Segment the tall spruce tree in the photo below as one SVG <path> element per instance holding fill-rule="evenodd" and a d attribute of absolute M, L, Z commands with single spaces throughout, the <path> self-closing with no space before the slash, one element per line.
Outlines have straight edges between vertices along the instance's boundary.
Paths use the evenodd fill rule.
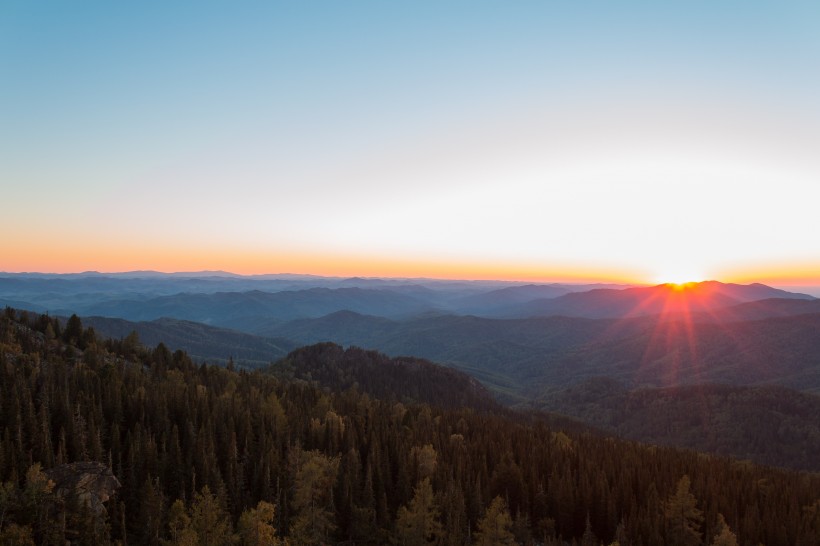
<path fill-rule="evenodd" d="M 711 541 L 710 546 L 738 546 L 737 537 L 731 530 L 725 520 L 722 514 L 718 514 L 718 524 L 717 529 L 718 531 Z"/>
<path fill-rule="evenodd" d="M 312 545 L 326 543 L 335 529 L 333 499 L 333 486 L 336 480 L 340 459 L 336 457 L 330 457 L 318 451 L 304 451 L 295 447 L 291 453 L 294 472 L 294 483 L 293 506 L 297 514 L 290 529 L 290 537 L 298 545 Z"/>
<path fill-rule="evenodd" d="M 441 535 L 441 524 L 439 520 L 439 511 L 435 501 L 431 483 L 429 478 L 424 478 L 415 489 L 413 497 L 408 506 L 402 506 L 399 510 L 397 516 L 397 543 L 402 546 L 422 546 L 435 543 Z"/>
<path fill-rule="evenodd" d="M 697 546 L 701 544 L 702 537 L 700 529 L 703 519 L 703 514 L 697 507 L 697 501 L 695 497 L 690 491 L 690 478 L 685 474 L 678 482 L 675 493 L 669 497 L 665 505 L 664 510 L 666 521 L 666 543 L 670 546 Z"/>
<path fill-rule="evenodd" d="M 512 527 L 513 521 L 505 502 L 502 497 L 496 496 L 487 509 L 483 517 L 478 523 L 478 529 L 475 542 L 476 546 L 511 546 L 515 545 L 515 538 L 512 532 Z"/>

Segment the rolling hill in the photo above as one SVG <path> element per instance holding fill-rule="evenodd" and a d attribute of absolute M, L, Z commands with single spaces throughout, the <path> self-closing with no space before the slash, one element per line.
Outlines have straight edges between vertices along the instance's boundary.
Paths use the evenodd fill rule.
<path fill-rule="evenodd" d="M 214 327 L 195 322 L 164 318 L 147 322 L 137 322 L 101 317 L 82 317 L 82 323 L 93 328 L 99 335 L 116 339 L 126 337 L 132 332 L 137 332 L 140 340 L 148 346 L 155 346 L 160 343 L 184 350 L 195 360 L 223 364 L 232 358 L 236 364 L 248 367 L 264 367 L 286 355 L 297 346 L 290 340 L 266 338 L 232 330 Z"/>
<path fill-rule="evenodd" d="M 558 317 L 501 320 L 470 317 L 439 316 L 405 321 L 395 321 L 346 313 L 337 313 L 322 318 L 289 322 L 267 329 L 264 334 L 306 343 L 325 341 L 377 349 L 391 355 L 414 355 L 450 365 L 472 374 L 509 402 L 533 399 L 544 393 L 596 376 L 614 377 L 630 386 L 665 386 L 703 382 L 745 385 L 772 383 L 812 392 L 820 391 L 820 314 L 804 315 L 727 323 L 691 322 L 650 317 L 627 319 L 593 319 Z"/>
<path fill-rule="evenodd" d="M 310 381 L 339 392 L 354 388 L 375 398 L 388 401 L 394 400 L 406 403 L 423 403 L 450 409 L 467 408 L 497 411 L 501 409 L 490 393 L 483 385 L 467 374 L 420 359 L 408 357 L 390 358 L 383 354 L 353 347 L 346 349 L 331 343 L 323 343 L 297 349 L 266 369 L 278 377 L 290 380 L 296 379 Z"/>
<path fill-rule="evenodd" d="M 312 288 L 304 290 L 275 292 L 271 293 L 256 290 L 245 292 L 219 292 L 211 294 L 190 294 L 186 293 L 143 300 L 114 300 L 89 306 L 85 313 L 92 315 L 107 316 L 143 321 L 166 317 L 170 317 L 226 327 L 246 323 L 250 320 L 265 319 L 289 320 L 308 317 L 319 317 L 342 309 L 389 317 L 400 317 L 428 311 L 432 308 L 428 303 L 415 297 L 387 290 L 354 288 L 333 289 L 325 288 Z"/>

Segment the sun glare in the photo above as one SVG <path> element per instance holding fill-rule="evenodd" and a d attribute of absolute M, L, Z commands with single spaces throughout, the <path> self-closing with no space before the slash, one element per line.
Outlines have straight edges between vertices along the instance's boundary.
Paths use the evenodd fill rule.
<path fill-rule="evenodd" d="M 693 271 L 689 271 L 671 272 L 656 275 L 655 281 L 660 284 L 667 284 L 671 285 L 681 291 L 686 285 L 702 281 L 704 279 L 703 275 Z"/>
<path fill-rule="evenodd" d="M 696 282 L 683 282 L 679 283 L 667 283 L 667 285 L 671 287 L 674 291 L 682 291 L 696 284 Z"/>

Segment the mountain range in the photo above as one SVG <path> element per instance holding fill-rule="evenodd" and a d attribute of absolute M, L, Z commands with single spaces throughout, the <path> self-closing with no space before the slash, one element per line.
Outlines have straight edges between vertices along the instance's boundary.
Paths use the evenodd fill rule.
<path fill-rule="evenodd" d="M 784 291 L 759 284 L 741 285 L 709 281 L 698 283 L 636 287 L 613 285 L 532 284 L 479 281 L 442 281 L 423 279 L 350 279 L 286 277 L 190 276 L 161 276 L 147 273 L 143 276 L 70 275 L 64 277 L 0 274 L 0 304 L 55 314 L 97 315 L 140 321 L 169 317 L 249 331 L 260 321 L 316 318 L 342 310 L 395 319 L 403 319 L 434 314 L 470 315 L 491 318 L 523 318 L 558 315 L 591 318 L 622 318 L 677 313 L 713 313 L 743 303 L 775 298 L 815 301 L 812 296 Z"/>
<path fill-rule="evenodd" d="M 742 285 L 711 281 L 680 285 L 634 286 L 508 283 L 489 281 L 441 281 L 426 279 L 346 279 L 289 275 L 244 278 L 219 272 L 167 276 L 151 272 L 117 275 L 0 275 L 0 303 L 66 317 L 76 312 L 86 324 L 107 337 L 122 338 L 135 330 L 143 342 L 185 349 L 195 360 L 260 368 L 279 362 L 298 347 L 326 342 L 380 351 L 390 358 L 409 357 L 424 359 L 461 370 L 481 382 L 503 404 L 558 411 L 629 437 L 632 417 L 611 400 L 623 401 L 623 391 L 649 393 L 711 385 L 752 389 L 774 386 L 811 396 L 820 393 L 820 300 L 806 294 L 793 293 L 760 284 Z M 616 382 L 606 412 L 623 416 L 618 424 L 604 422 L 586 406 L 568 403 L 564 393 L 599 380 Z M 672 407 L 682 402 L 662 392 L 656 403 Z M 670 434 L 670 440 L 681 446 L 688 444 Z"/>
<path fill-rule="evenodd" d="M 817 423 L 804 415 L 820 391 L 820 300 L 809 295 L 793 293 L 760 284 L 742 285 L 711 281 L 681 285 L 634 286 L 547 284 L 396 279 L 333 278 L 290 276 L 241 277 L 221 273 L 166 276 L 140 272 L 121 275 L 0 275 L 0 303 L 65 317 L 74 313 L 101 335 L 122 339 L 134 330 L 144 343 L 184 349 L 196 360 L 264 369 L 279 361 L 293 378 L 367 376 L 367 369 L 357 359 L 332 357 L 330 368 L 309 369 L 311 360 L 292 355 L 297 347 L 328 342 L 335 344 L 321 355 L 334 355 L 350 346 L 380 351 L 386 359 L 411 357 L 443 364 L 471 375 L 504 404 L 559 412 L 626 437 L 739 455 L 801 468 L 812 468 L 798 453 L 769 453 L 767 449 L 750 448 L 740 440 L 728 447 L 698 440 L 698 427 L 718 430 L 742 419 L 742 407 L 758 404 L 767 439 L 804 436 L 797 449 L 811 449 Z M 671 419 L 694 408 L 696 396 L 708 391 L 712 416 L 691 422 L 645 418 L 654 411 Z M 785 408 L 772 402 L 779 396 L 801 401 L 800 406 Z M 337 360 L 356 366 L 338 376 Z M 388 361 L 368 357 L 363 360 L 383 364 Z"/>

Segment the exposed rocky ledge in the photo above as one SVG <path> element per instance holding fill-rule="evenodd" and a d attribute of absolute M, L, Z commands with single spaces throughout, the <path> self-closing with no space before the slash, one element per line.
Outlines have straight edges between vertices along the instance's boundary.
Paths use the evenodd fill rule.
<path fill-rule="evenodd" d="M 53 492 L 58 499 L 62 499 L 68 502 L 75 502 L 80 506 L 85 505 L 89 507 L 94 514 L 98 515 L 105 511 L 103 504 L 122 486 L 107 465 L 97 462 L 76 462 L 58 466 L 44 472 L 50 480 L 54 482 Z"/>

